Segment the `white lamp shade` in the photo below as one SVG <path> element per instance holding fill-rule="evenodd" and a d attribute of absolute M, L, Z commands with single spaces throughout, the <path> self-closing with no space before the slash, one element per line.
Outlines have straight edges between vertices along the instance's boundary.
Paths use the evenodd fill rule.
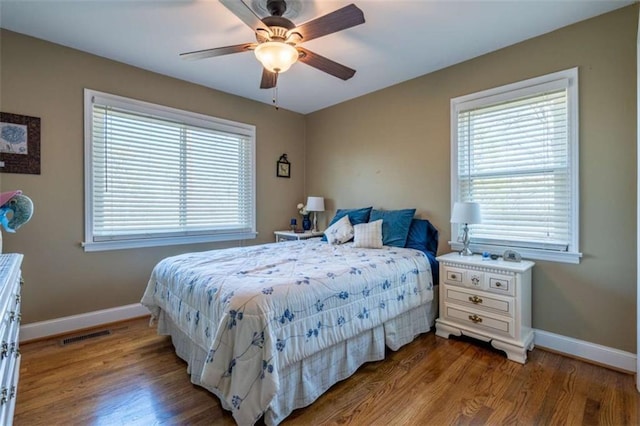
<path fill-rule="evenodd" d="M 313 211 L 317 212 L 326 210 L 325 209 L 324 202 L 324 198 L 322 197 L 309 196 L 307 199 L 307 203 L 306 207 L 308 211 Z"/>
<path fill-rule="evenodd" d="M 254 53 L 257 58 L 268 71 L 281 73 L 287 71 L 294 62 L 298 61 L 299 53 L 292 45 L 277 41 L 273 41 L 271 42 L 265 42 L 260 44 L 255 48 Z"/>
<path fill-rule="evenodd" d="M 451 218 L 451 223 L 457 223 L 476 224 L 481 223 L 481 212 L 480 205 L 475 202 L 455 202 L 452 213 Z"/>

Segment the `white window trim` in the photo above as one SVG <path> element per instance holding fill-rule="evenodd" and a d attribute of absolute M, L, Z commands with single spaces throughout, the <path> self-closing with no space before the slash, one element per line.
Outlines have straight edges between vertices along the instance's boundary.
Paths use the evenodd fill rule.
<path fill-rule="evenodd" d="M 256 207 L 256 167 L 255 126 L 231 121 L 205 115 L 105 93 L 84 88 L 84 150 L 85 222 L 85 241 L 80 244 L 86 252 L 186 244 L 253 239 L 257 237 L 256 224 L 256 214 L 254 214 L 250 232 L 217 232 L 213 234 L 202 234 L 145 238 L 133 238 L 129 240 L 99 241 L 94 241 L 93 228 L 93 176 L 92 128 L 93 100 L 94 96 L 108 99 L 110 103 L 118 105 L 127 109 L 145 110 L 151 114 L 161 112 L 163 116 L 198 126 L 210 127 L 214 125 L 217 129 L 246 135 L 252 139 L 252 156 L 254 160 L 251 182 L 252 188 L 251 207 L 255 213 Z"/>
<path fill-rule="evenodd" d="M 515 249 L 525 258 L 578 264 L 583 254 L 579 252 L 579 140 L 578 67 L 565 70 L 483 91 L 451 99 L 451 115 L 450 119 L 451 133 L 451 212 L 455 202 L 458 198 L 458 180 L 457 165 L 458 137 L 457 133 L 458 127 L 457 118 L 460 107 L 463 103 L 467 105 L 472 102 L 478 106 L 494 103 L 538 92 L 542 86 L 546 88 L 553 87 L 568 81 L 568 103 L 567 107 L 569 126 L 568 143 L 572 197 L 571 202 L 572 217 L 571 230 L 572 239 L 569 243 L 568 251 L 557 251 L 519 247 Z M 486 251 L 491 253 L 500 255 L 510 247 L 497 244 L 483 244 L 471 241 L 470 246 L 472 251 L 481 253 Z M 451 230 L 452 239 L 459 234 L 460 224 L 451 223 Z M 448 241 L 453 250 L 462 250 L 463 244 L 456 241 Z"/>

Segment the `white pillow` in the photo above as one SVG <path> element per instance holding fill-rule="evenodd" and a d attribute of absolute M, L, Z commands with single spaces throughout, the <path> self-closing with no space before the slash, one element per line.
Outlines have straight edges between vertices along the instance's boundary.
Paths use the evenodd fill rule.
<path fill-rule="evenodd" d="M 354 234 L 354 230 L 349 219 L 348 215 L 346 215 L 340 219 L 332 225 L 326 229 L 324 233 L 326 235 L 328 243 L 333 245 L 340 244 L 347 242 L 353 238 Z"/>
<path fill-rule="evenodd" d="M 354 227 L 354 247 L 365 248 L 383 248 L 382 227 L 383 220 L 381 219 L 369 223 L 357 224 Z"/>

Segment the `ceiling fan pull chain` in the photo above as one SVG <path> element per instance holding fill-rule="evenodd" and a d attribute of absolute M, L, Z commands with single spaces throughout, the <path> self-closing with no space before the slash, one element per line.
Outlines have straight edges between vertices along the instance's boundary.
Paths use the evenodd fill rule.
<path fill-rule="evenodd" d="M 276 110 L 280 109 L 279 108 L 278 101 L 278 93 L 277 86 L 274 86 L 273 91 L 273 97 L 272 101 L 274 105 Z"/>

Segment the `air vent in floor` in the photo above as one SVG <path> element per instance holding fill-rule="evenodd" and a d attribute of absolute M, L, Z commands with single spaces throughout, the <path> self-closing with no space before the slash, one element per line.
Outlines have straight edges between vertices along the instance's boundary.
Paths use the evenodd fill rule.
<path fill-rule="evenodd" d="M 70 344 L 75 343 L 89 339 L 95 338 L 111 334 L 111 330 L 102 330 L 98 331 L 80 335 L 74 336 L 63 339 L 60 341 L 60 345 L 63 346 Z"/>

